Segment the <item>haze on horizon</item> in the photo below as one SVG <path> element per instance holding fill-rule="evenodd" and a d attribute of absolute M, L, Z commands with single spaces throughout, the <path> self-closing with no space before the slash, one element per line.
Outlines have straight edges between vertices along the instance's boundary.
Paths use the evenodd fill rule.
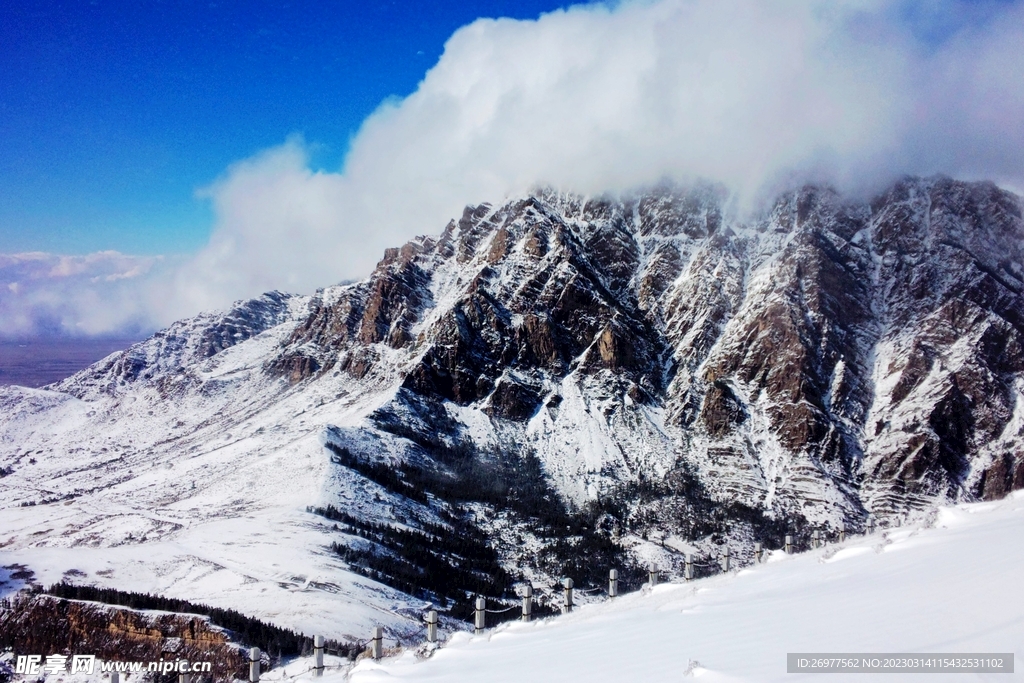
<path fill-rule="evenodd" d="M 209 64 L 190 64 L 187 54 L 168 62 L 182 73 L 168 96 L 189 98 L 195 115 L 165 124 L 148 108 L 168 82 L 149 77 L 137 52 L 151 42 L 86 56 L 114 71 L 113 59 L 128 59 L 124 74 L 99 73 L 99 80 L 136 82 L 140 124 L 104 138 L 103 116 L 73 98 L 97 97 L 96 92 L 51 93 L 52 102 L 85 112 L 34 138 L 5 143 L 0 192 L 17 200 L 0 217 L 0 337 L 138 335 L 179 318 L 272 289 L 300 292 L 367 275 L 384 250 L 419 234 L 436 233 L 467 204 L 500 201 L 541 184 L 586 194 L 623 191 L 669 178 L 683 183 L 700 177 L 724 184 L 746 208 L 777 190 L 807 181 L 831 183 L 850 193 L 871 193 L 900 175 L 943 173 L 965 179 L 990 179 L 1014 191 L 1024 187 L 1024 1 L 851 0 L 765 3 L 754 0 L 661 0 L 572 6 L 536 16 L 558 4 L 521 6 L 515 19 L 476 19 L 449 36 L 437 61 L 411 59 L 380 67 L 397 50 L 427 58 L 429 37 L 482 11 L 505 14 L 513 3 L 477 3 L 429 20 L 392 4 L 386 19 L 370 16 L 361 59 L 312 28 L 321 17 L 308 8 L 239 34 L 207 32 Z M 189 73 L 212 74 L 227 63 L 242 80 L 233 87 L 248 107 L 230 106 L 231 96 L 217 97 L 216 82 L 189 81 Z M 10 133 L 33 110 L 28 88 L 7 89 L 2 127 Z M 391 85 L 345 91 L 323 63 L 334 50 L 345 59 L 344 78 Z M 88 25 L 80 41 L 63 47 L 71 56 L 124 36 Z M 65 202 L 69 215 L 47 214 L 41 203 L 23 200 L 33 190 Z M 289 54 L 321 58 L 296 65 L 267 57 L 304 41 L 315 42 Z M 232 138 L 212 151 L 194 143 L 205 129 Z M 183 32 L 213 27 L 184 12 L 173 19 Z M 251 67 L 234 58 L 242 40 L 253 40 Z M 193 154 L 205 176 L 182 171 Z M 41 162 L 51 156 L 65 159 L 54 173 Z M 105 160 L 100 171 L 73 160 Z M 144 16 L 139 25 L 158 25 L 161 17 Z M 160 182 L 140 183 L 147 171 L 161 177 Z M 264 111 L 295 113 L 268 121 Z M 418 34 L 401 20 L 420 20 Z M 360 90 L 362 103 L 341 96 Z M 4 81 L 32 76 L 24 69 Z"/>

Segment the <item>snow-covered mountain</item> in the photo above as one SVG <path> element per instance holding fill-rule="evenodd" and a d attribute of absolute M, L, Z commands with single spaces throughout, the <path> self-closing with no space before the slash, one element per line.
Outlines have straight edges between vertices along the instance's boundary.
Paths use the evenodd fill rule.
<path fill-rule="evenodd" d="M 784 194 L 755 220 L 731 220 L 726 192 L 713 186 L 665 187 L 622 198 L 587 198 L 545 191 L 498 206 L 471 207 L 437 237 L 423 237 L 388 252 L 368 279 L 301 297 L 276 293 L 184 321 L 45 390 L 0 388 L 0 490 L 0 559 L 27 564 L 45 584 L 75 569 L 92 582 L 123 585 L 231 607 L 310 632 L 360 636 L 375 622 L 389 623 L 398 637 L 425 598 L 458 610 L 459 588 L 502 596 L 518 578 L 545 585 L 564 572 L 592 582 L 614 562 L 635 576 L 642 567 L 678 568 L 682 549 L 708 555 L 727 543 L 742 562 L 756 539 L 776 547 L 787 532 L 860 527 L 870 512 L 886 524 L 942 502 L 998 497 L 1024 485 L 1024 228 L 1021 199 L 990 184 L 937 178 L 903 180 L 869 203 L 849 200 L 826 188 L 808 187 Z"/>

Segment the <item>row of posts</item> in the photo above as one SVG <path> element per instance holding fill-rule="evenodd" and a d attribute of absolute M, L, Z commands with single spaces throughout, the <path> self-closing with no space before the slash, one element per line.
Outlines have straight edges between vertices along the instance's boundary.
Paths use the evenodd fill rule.
<path fill-rule="evenodd" d="M 814 530 L 811 534 L 811 545 L 812 549 L 818 549 L 823 547 L 826 542 L 825 536 L 820 530 Z M 793 554 L 795 551 L 794 535 L 785 535 L 784 551 L 788 554 Z M 875 533 L 875 521 L 873 517 L 869 515 L 865 525 L 865 533 L 869 535 Z M 840 523 L 837 534 L 838 542 L 843 543 L 846 539 L 847 532 L 845 524 Z M 755 543 L 755 557 L 759 563 L 761 560 L 763 551 L 760 543 Z"/>
<path fill-rule="evenodd" d="M 325 638 L 317 634 L 314 638 L 314 677 L 323 677 Z M 479 595 L 475 601 L 474 630 L 478 635 L 486 628 L 486 599 Z M 383 657 L 383 627 L 375 626 L 370 641 L 370 655 L 377 661 Z M 249 650 L 249 682 L 258 683 L 260 679 L 260 649 L 254 647 Z M 573 598 L 574 581 L 570 578 L 563 578 L 562 583 L 564 593 L 562 609 L 563 613 L 571 613 L 574 605 Z M 437 643 L 438 612 L 431 609 L 425 616 L 428 643 Z M 527 583 L 522 598 L 522 621 L 529 622 L 532 617 L 533 587 Z M 618 569 L 611 569 L 609 573 L 608 595 L 613 598 L 618 596 Z M 685 554 L 684 577 L 687 582 L 694 579 L 693 553 Z M 731 550 L 725 546 L 720 557 L 720 564 L 724 572 L 731 571 Z M 824 545 L 824 537 L 817 529 L 811 534 L 811 546 L 816 549 Z M 755 561 L 760 564 L 764 558 L 764 549 L 761 542 L 756 542 L 754 546 Z M 785 535 L 784 551 L 788 554 L 794 553 L 793 535 Z M 649 571 L 649 584 L 652 588 L 658 584 L 659 574 L 655 571 Z M 846 533 L 845 525 L 840 524 L 838 535 L 839 542 L 845 541 Z M 868 534 L 874 533 L 874 520 L 870 516 L 867 521 L 866 530 Z M 190 683 L 190 676 L 186 673 L 180 673 L 178 683 Z M 118 672 L 112 672 L 110 683 L 119 683 Z"/>
<path fill-rule="evenodd" d="M 315 677 L 323 677 L 325 640 L 323 636 L 317 634 L 314 638 L 314 664 L 313 673 Z M 479 634 L 486 628 L 486 599 L 479 595 L 475 600 L 474 633 Z M 370 656 L 377 661 L 383 657 L 383 627 L 375 626 L 370 641 Z M 255 647 L 249 650 L 249 682 L 258 683 L 260 679 L 260 649 Z M 527 583 L 522 596 L 522 622 L 530 622 L 532 617 L 533 586 Z M 438 612 L 430 609 L 425 616 L 428 643 L 437 643 Z M 562 580 L 564 594 L 562 609 L 563 613 L 572 613 L 574 581 L 567 577 Z M 619 573 L 617 569 L 611 569 L 609 573 L 608 596 L 613 598 L 618 596 Z M 685 554 L 684 577 L 688 582 L 694 578 L 694 568 L 693 553 Z M 725 547 L 719 560 L 724 573 L 730 571 L 731 563 L 730 549 Z M 812 548 L 820 548 L 824 542 L 820 531 L 814 530 L 811 537 Z M 765 557 L 762 543 L 756 542 L 754 546 L 755 561 L 760 564 Z M 788 554 L 794 553 L 793 535 L 785 535 L 784 551 Z M 652 588 L 658 584 L 659 574 L 653 570 L 649 572 L 649 584 Z M 186 673 L 180 673 L 178 683 L 190 683 L 190 676 Z M 840 525 L 838 536 L 840 542 L 845 541 L 845 525 Z M 874 520 L 869 517 L 866 530 L 869 534 L 874 532 Z M 112 671 L 110 683 L 119 683 L 119 674 Z"/>
<path fill-rule="evenodd" d="M 474 633 L 480 635 L 486 628 L 486 599 L 479 595 L 475 600 Z M 382 659 L 383 654 L 383 628 L 377 625 L 373 631 L 370 641 L 370 654 L 374 660 Z M 532 618 L 532 607 L 534 594 L 532 585 L 526 583 L 522 596 L 522 622 L 529 622 Z M 563 592 L 562 613 L 571 613 L 574 606 L 573 595 L 574 583 L 571 578 L 563 578 L 562 582 Z M 314 641 L 314 653 L 315 659 L 314 676 L 322 677 L 324 667 L 323 662 L 324 641 L 322 636 L 315 636 Z M 425 616 L 428 643 L 437 643 L 438 612 L 431 609 Z M 259 648 L 252 648 L 250 655 L 250 683 L 259 683 Z M 619 571 L 612 568 L 609 573 L 608 595 L 613 598 L 619 595 Z M 693 554 L 688 552 L 685 556 L 684 577 L 687 582 L 695 578 Z M 731 550 L 725 546 L 719 559 L 722 570 L 727 573 L 731 568 Z M 757 564 L 765 560 L 765 550 L 761 542 L 755 542 L 754 547 L 754 557 Z M 812 548 L 821 548 L 824 544 L 824 536 L 816 529 L 811 536 Z M 785 535 L 784 553 L 793 554 L 795 547 L 793 535 Z M 658 584 L 659 572 L 651 570 L 648 577 L 649 584 L 652 588 Z M 846 538 L 846 526 L 841 524 L 838 531 L 838 540 L 843 543 Z M 874 532 L 875 526 L 873 518 L 869 516 L 865 530 L 869 534 Z M 187 679 L 178 683 L 190 683 Z M 113 679 L 110 683 L 119 683 Z"/>

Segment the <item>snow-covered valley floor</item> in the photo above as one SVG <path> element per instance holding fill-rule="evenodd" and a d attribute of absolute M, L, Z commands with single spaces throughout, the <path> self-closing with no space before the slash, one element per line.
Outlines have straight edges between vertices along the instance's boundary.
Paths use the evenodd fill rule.
<path fill-rule="evenodd" d="M 346 676 L 354 683 L 422 681 L 509 683 L 527 681 L 648 682 L 689 680 L 688 675 L 706 681 L 915 680 L 920 676 L 899 674 L 787 674 L 786 652 L 974 652 L 1014 652 L 1015 674 L 928 674 L 927 681 L 1024 681 L 1024 491 L 999 502 L 941 508 L 928 522 L 881 532 L 794 556 L 774 554 L 766 564 L 686 584 L 669 584 L 578 609 L 573 614 L 527 624 L 511 623 L 477 636 L 459 632 L 430 659 L 419 659 L 412 651 L 377 662 L 363 659 Z M 311 663 L 306 658 L 267 673 L 265 680 L 293 679 Z M 347 674 L 335 671 L 322 680 L 339 679 Z"/>

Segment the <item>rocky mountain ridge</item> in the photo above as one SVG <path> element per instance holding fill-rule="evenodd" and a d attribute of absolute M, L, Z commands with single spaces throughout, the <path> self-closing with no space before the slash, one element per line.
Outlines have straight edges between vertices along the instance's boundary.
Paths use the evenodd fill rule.
<path fill-rule="evenodd" d="M 870 510 L 882 516 L 939 499 L 998 496 L 1024 484 L 1020 423 L 1022 278 L 1020 201 L 993 186 L 938 179 L 902 181 L 868 205 L 849 203 L 829 189 L 807 187 L 780 197 L 768 213 L 747 226 L 723 222 L 724 193 L 711 187 L 655 192 L 619 202 L 546 193 L 496 208 L 471 207 L 438 238 L 422 238 L 389 252 L 369 279 L 331 301 L 318 298 L 269 369 L 296 383 L 338 370 L 362 380 L 403 358 L 403 390 L 437 404 L 477 409 L 488 416 L 487 439 L 537 442 L 564 493 L 577 503 L 617 482 L 663 477 L 670 468 L 685 466 L 721 501 L 755 500 L 765 510 L 803 510 L 808 502 L 831 520 L 858 518 Z M 577 439 L 552 445 L 578 424 L 561 425 L 557 416 L 567 398 L 603 434 L 596 454 Z"/>
<path fill-rule="evenodd" d="M 805 187 L 782 195 L 754 220 L 730 218 L 727 192 L 713 185 L 667 186 L 617 198 L 589 198 L 545 190 L 498 206 L 470 207 L 437 237 L 421 237 L 387 252 L 368 279 L 300 297 L 274 293 L 181 323 L 44 391 L 0 389 L 0 458 L 10 502 L 0 513 L 15 531 L 8 547 L 23 562 L 40 547 L 103 547 L 183 540 L 229 520 L 266 519 L 275 532 L 237 527 L 239 550 L 210 544 L 161 563 L 234 576 L 241 596 L 253 585 L 302 586 L 383 608 L 396 598 L 375 581 L 414 592 L 428 552 L 478 575 L 500 597 L 507 581 L 606 571 L 606 564 L 673 568 L 682 550 L 711 553 L 724 542 L 743 560 L 755 539 L 775 545 L 785 531 L 861 526 L 869 513 L 888 525 L 943 501 L 999 497 L 1024 485 L 1024 228 L 1021 199 L 995 186 L 938 178 L 901 180 L 869 203 L 848 200 L 829 188 Z M 285 575 L 240 550 L 286 537 L 305 539 Z M 431 599 L 458 599 L 458 589 L 432 580 Z M 59 505 L 78 512 L 41 518 L 29 508 Z M 171 475 L 192 483 L 166 490 Z M 446 528 L 452 538 L 431 545 Z"/>

